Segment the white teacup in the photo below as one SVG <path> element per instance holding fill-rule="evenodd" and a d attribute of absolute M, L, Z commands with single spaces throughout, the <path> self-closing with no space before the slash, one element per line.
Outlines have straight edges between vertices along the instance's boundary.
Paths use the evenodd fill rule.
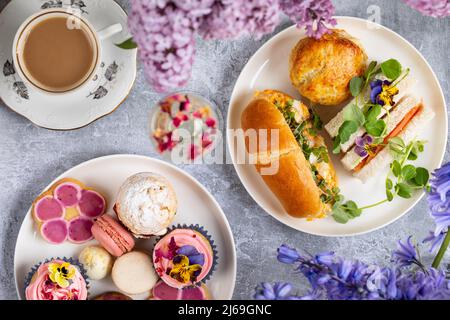
<path fill-rule="evenodd" d="M 100 63 L 102 51 L 101 48 L 101 41 L 123 30 L 122 25 L 118 23 L 98 31 L 84 18 L 77 12 L 71 9 L 60 8 L 44 9 L 29 17 L 19 28 L 16 34 L 13 45 L 13 58 L 17 73 L 22 79 L 32 87 L 44 93 L 60 95 L 74 92 L 84 88 L 87 83 L 93 78 Z M 82 28 L 85 34 L 89 37 L 92 44 L 92 62 L 87 72 L 69 87 L 62 89 L 51 89 L 47 88 L 35 77 L 31 73 L 27 68 L 24 58 L 24 49 L 28 36 L 35 26 L 47 19 L 56 18 L 60 17 L 67 18 L 67 26 L 69 29 L 74 28 Z"/>

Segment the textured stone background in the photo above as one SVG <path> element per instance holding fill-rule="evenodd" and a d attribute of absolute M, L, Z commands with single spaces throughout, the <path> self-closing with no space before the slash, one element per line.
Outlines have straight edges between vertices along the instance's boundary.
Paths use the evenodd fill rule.
<path fill-rule="evenodd" d="M 0 103 L 0 201 L 1 205 L 0 222 L 0 299 L 16 299 L 13 276 L 13 264 L 14 248 L 21 222 L 32 201 L 49 182 L 68 169 L 84 161 L 97 157 L 111 154 L 126 153 L 155 156 L 146 137 L 146 121 L 149 108 L 159 97 L 144 81 L 143 70 L 139 67 L 138 78 L 129 98 L 116 112 L 80 130 L 69 132 L 56 132 L 38 128 Z M 387 263 L 396 241 L 412 234 L 421 240 L 433 224 L 426 212 L 426 204 L 423 200 L 407 215 L 384 229 L 362 236 L 346 238 L 324 238 L 301 233 L 279 223 L 257 206 L 242 186 L 232 165 L 213 166 L 188 166 L 183 168 L 198 179 L 215 196 L 230 221 L 237 247 L 238 269 L 234 298 L 239 299 L 251 298 L 254 286 L 262 281 L 290 280 L 303 292 L 307 288 L 305 282 L 286 266 L 276 263 L 275 252 L 280 244 L 287 243 L 312 253 L 324 250 L 332 250 L 344 256 L 359 258 L 368 262 Z M 447 98 L 450 102 L 450 71 L 448 60 L 450 49 L 450 19 L 438 20 L 422 16 L 408 7 L 399 0 L 374 0 L 368 1 L 334 0 L 338 15 L 354 16 L 368 18 L 367 9 L 371 4 L 381 7 L 382 23 L 407 39 L 423 54 L 437 74 Z M 251 56 L 271 36 L 267 36 L 260 41 L 245 39 L 237 41 L 199 42 L 192 80 L 187 87 L 214 99 L 220 106 L 225 118 L 231 91 L 240 71 Z M 0 9 L 4 7 L 9 0 L 0 0 Z M 128 1 L 119 1 L 123 6 L 128 7 Z M 446 160 L 450 160 L 450 155 L 447 149 Z M 277 32 L 290 24 L 286 22 Z"/>

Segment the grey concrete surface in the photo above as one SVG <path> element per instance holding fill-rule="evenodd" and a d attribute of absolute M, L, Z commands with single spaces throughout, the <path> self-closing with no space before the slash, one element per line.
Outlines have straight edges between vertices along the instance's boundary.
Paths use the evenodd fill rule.
<path fill-rule="evenodd" d="M 67 132 L 56 132 L 38 128 L 0 103 L 0 294 L 0 299 L 16 299 L 13 275 L 13 260 L 15 243 L 22 220 L 33 200 L 48 183 L 66 170 L 84 161 L 97 157 L 111 154 L 126 153 L 156 156 L 146 135 L 146 121 L 149 108 L 160 97 L 145 82 L 141 66 L 139 67 L 137 81 L 128 99 L 115 113 L 79 130 Z M 306 291 L 306 282 L 289 268 L 276 262 L 276 248 L 284 242 L 312 253 L 330 249 L 344 256 L 358 258 L 368 262 L 388 263 L 391 251 L 397 240 L 412 234 L 421 240 L 432 226 L 424 199 L 405 217 L 383 229 L 366 235 L 346 238 L 324 238 L 301 233 L 281 224 L 266 213 L 255 203 L 242 186 L 232 165 L 205 165 L 201 166 L 185 166 L 184 169 L 200 181 L 218 200 L 229 220 L 235 237 L 238 261 L 237 278 L 234 299 L 247 299 L 252 297 L 253 289 L 259 282 L 285 280 L 292 281 L 300 291 Z M 437 74 L 448 101 L 450 101 L 450 72 L 448 56 L 450 49 L 450 18 L 438 20 L 422 16 L 408 7 L 399 0 L 334 0 L 338 15 L 368 17 L 367 9 L 371 4 L 381 7 L 382 24 L 402 35 L 421 51 Z M 225 118 L 231 91 L 241 70 L 252 54 L 271 36 L 266 36 L 261 40 L 243 39 L 236 41 L 219 41 L 209 42 L 199 41 L 193 75 L 188 87 L 214 99 L 219 105 Z M 4 7 L 8 0 L 0 0 L 0 9 Z M 128 7 L 128 1 L 119 1 L 124 7 Z M 277 31 L 287 27 L 290 23 L 284 23 Z M 446 160 L 450 160 L 450 155 L 447 148 Z"/>

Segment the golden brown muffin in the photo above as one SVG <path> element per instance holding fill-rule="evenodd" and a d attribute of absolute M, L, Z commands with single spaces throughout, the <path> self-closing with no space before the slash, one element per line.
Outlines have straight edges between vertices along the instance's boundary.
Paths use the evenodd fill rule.
<path fill-rule="evenodd" d="M 367 62 L 367 56 L 364 49 L 355 38 L 353 38 L 343 30 L 335 29 L 329 34 L 325 34 L 321 39 L 307 38 L 301 39 L 293 49 L 290 58 L 290 76 L 292 83 L 299 91 L 301 95 L 309 99 L 313 102 L 323 105 L 336 105 L 343 102 L 351 96 L 349 88 L 349 82 L 353 77 L 362 75 L 365 70 Z"/>

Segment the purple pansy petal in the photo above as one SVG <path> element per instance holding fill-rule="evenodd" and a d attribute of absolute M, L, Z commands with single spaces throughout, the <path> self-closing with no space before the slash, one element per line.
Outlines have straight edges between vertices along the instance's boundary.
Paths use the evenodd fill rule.
<path fill-rule="evenodd" d="M 355 145 L 354 151 L 356 154 L 362 158 L 364 158 L 368 156 L 368 152 L 364 147 L 356 146 Z"/>
<path fill-rule="evenodd" d="M 376 87 L 380 86 L 382 85 L 382 81 L 378 79 L 379 80 L 375 80 L 371 82 L 370 83 L 370 88 L 373 89 Z"/>
<path fill-rule="evenodd" d="M 378 103 L 378 96 L 382 91 L 382 86 L 380 85 L 381 86 L 377 86 L 372 89 L 371 92 L 370 96 L 372 103 Z"/>
<path fill-rule="evenodd" d="M 189 257 L 190 255 L 194 255 L 198 254 L 198 252 L 194 246 L 190 245 L 184 245 L 177 250 L 177 254 L 182 255 L 188 256 Z"/>
<path fill-rule="evenodd" d="M 365 148 L 365 139 L 362 137 L 357 137 L 355 140 L 355 144 L 358 146 L 363 148 L 364 146 Z"/>
<path fill-rule="evenodd" d="M 363 139 L 364 141 L 364 145 L 368 145 L 372 144 L 374 139 L 373 138 L 371 135 L 365 135 Z"/>
<path fill-rule="evenodd" d="M 205 261 L 204 254 L 199 253 L 199 254 L 192 255 L 188 256 L 189 260 L 189 264 L 191 265 L 195 264 L 199 264 L 199 265 L 203 266 Z"/>

